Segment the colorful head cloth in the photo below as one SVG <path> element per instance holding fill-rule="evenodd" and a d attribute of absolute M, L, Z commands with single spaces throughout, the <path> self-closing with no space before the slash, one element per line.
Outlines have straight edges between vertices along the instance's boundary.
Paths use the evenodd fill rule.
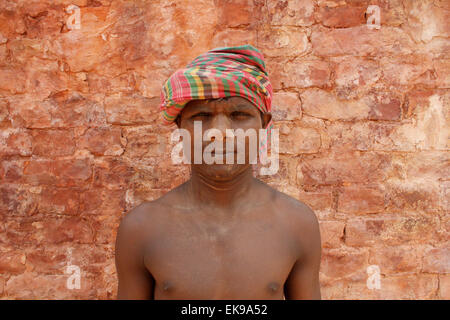
<path fill-rule="evenodd" d="M 259 50 L 250 45 L 231 47 L 222 47 L 211 50 L 197 57 L 184 68 L 176 71 L 165 83 L 161 91 L 161 100 L 160 109 L 162 113 L 164 125 L 172 123 L 188 102 L 192 100 L 203 99 L 212 99 L 235 96 L 239 96 L 248 100 L 263 113 L 271 111 L 271 105 L 273 94 L 273 90 L 267 74 L 263 55 Z M 261 138 L 260 153 L 267 147 L 267 142 L 270 137 L 270 133 L 274 123 L 270 121 L 266 128 L 266 134 Z"/>

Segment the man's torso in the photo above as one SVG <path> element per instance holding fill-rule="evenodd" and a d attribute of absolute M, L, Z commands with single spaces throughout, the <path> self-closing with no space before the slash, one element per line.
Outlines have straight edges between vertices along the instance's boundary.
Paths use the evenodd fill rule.
<path fill-rule="evenodd" d="M 145 204 L 147 213 L 142 226 L 143 258 L 144 264 L 154 279 L 154 299 L 284 299 L 283 286 L 302 249 L 296 226 L 302 213 L 298 212 L 298 204 L 291 198 L 267 186 L 260 193 L 260 201 L 251 203 L 237 212 L 216 212 L 195 209 L 184 205 L 181 198 L 182 187 L 178 187 L 156 201 Z"/>

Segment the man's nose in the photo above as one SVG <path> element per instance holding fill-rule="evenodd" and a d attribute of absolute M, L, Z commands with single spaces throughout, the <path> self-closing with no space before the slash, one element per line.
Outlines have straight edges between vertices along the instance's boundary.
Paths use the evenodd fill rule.
<path fill-rule="evenodd" d="M 211 127 L 220 131 L 222 136 L 222 139 L 226 139 L 227 135 L 229 135 L 229 134 L 226 129 L 232 129 L 231 124 L 229 117 L 224 114 L 218 114 L 213 117 L 211 124 Z"/>

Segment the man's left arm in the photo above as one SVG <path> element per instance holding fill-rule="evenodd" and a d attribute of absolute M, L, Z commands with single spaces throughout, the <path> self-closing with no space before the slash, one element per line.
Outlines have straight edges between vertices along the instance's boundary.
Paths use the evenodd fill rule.
<path fill-rule="evenodd" d="M 294 265 L 286 281 L 284 289 L 286 300 L 320 300 L 321 298 L 319 279 L 319 272 L 321 256 L 321 240 L 318 221 L 316 216 L 312 210 L 309 207 L 305 206 L 305 214 L 301 224 L 302 224 L 298 234 L 300 240 L 302 251 L 300 256 Z"/>

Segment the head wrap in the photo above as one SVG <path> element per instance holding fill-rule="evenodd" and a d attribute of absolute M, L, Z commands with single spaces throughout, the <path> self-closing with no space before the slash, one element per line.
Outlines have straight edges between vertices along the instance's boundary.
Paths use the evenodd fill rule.
<path fill-rule="evenodd" d="M 263 113 L 271 111 L 271 105 L 273 94 L 273 89 L 270 83 L 263 56 L 259 50 L 249 44 L 240 46 L 215 48 L 197 57 L 184 68 L 173 73 L 165 83 L 161 91 L 161 102 L 160 107 L 164 124 L 171 124 L 190 100 L 204 99 L 212 99 L 235 96 L 239 96 L 248 100 Z M 267 146 L 267 142 L 270 137 L 270 133 L 274 123 L 270 121 L 266 126 L 265 134 L 261 137 L 260 146 L 260 155 Z"/>

